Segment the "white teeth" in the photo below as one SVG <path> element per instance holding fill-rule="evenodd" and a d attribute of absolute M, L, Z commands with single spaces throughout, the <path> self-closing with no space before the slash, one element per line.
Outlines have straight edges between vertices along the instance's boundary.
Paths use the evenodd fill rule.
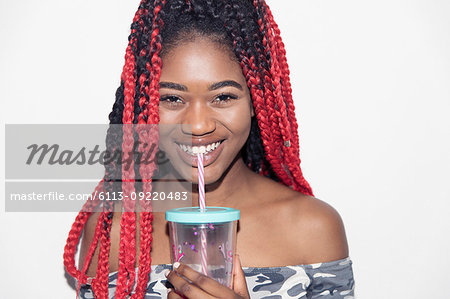
<path fill-rule="evenodd" d="M 199 146 L 192 146 L 181 144 L 179 144 L 180 148 L 187 153 L 194 156 L 198 154 L 199 153 L 207 154 L 215 150 L 220 144 L 220 142 L 216 142 L 211 144 Z"/>

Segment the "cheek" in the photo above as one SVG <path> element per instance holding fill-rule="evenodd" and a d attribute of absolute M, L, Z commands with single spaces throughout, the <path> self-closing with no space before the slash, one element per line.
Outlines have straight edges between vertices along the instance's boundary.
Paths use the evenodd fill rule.
<path fill-rule="evenodd" d="M 160 119 L 159 124 L 175 124 L 177 119 L 176 114 L 175 116 L 174 111 L 169 111 L 165 109 L 161 108 L 159 108 L 159 117 Z"/>
<path fill-rule="evenodd" d="M 159 129 L 160 139 L 159 144 L 161 149 L 165 151 L 169 149 L 172 144 L 170 138 L 171 135 L 173 135 L 174 131 L 179 130 L 179 124 L 177 121 L 177 117 L 173 111 L 169 111 L 159 108 L 159 115 L 160 119 L 159 124 Z"/>
<path fill-rule="evenodd" d="M 170 130 L 166 127 L 168 126 L 160 125 L 159 128 L 159 140 L 158 144 L 160 149 L 165 152 L 168 153 L 170 148 L 169 143 Z"/>
<path fill-rule="evenodd" d="M 250 131 L 251 125 L 251 119 L 252 111 L 247 103 L 243 105 L 240 105 L 234 109 L 226 112 L 222 117 L 224 121 L 224 125 L 228 128 L 229 131 L 237 137 L 244 142 L 247 140 Z"/>
<path fill-rule="evenodd" d="M 180 125 L 177 123 L 172 121 L 172 120 L 167 113 L 161 113 L 160 115 L 159 130 L 159 148 L 164 151 L 168 153 L 175 150 L 173 137 L 180 129 Z"/>

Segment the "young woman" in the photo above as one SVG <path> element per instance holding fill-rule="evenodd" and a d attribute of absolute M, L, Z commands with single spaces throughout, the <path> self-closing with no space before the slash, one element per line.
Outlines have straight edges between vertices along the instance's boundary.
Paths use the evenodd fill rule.
<path fill-rule="evenodd" d="M 110 120 L 112 124 L 180 124 L 170 129 L 160 131 L 161 148 L 171 160 L 171 169 L 164 177 L 173 180 L 175 172 L 192 178 L 194 184 L 198 183 L 195 158 L 187 171 L 185 155 L 192 153 L 193 147 L 205 146 L 208 150 L 205 157 L 206 202 L 208 206 L 223 206 L 239 209 L 241 214 L 237 236 L 237 256 L 234 271 L 234 286 L 232 290 L 197 272 L 182 263 L 171 265 L 167 224 L 163 212 L 80 212 L 69 234 L 64 255 L 65 269 L 81 283 L 80 298 L 126 298 L 129 294 L 133 298 L 297 298 L 353 298 L 354 281 L 344 228 L 339 214 L 329 205 L 315 198 L 300 169 L 298 128 L 295 116 L 284 46 L 270 10 L 264 0 L 165 0 L 143 0 L 133 20 L 125 64 Z M 78 270 L 74 258 L 80 235 L 84 230 Z M 111 189 L 111 182 L 105 178 L 98 187 L 98 191 Z M 153 173 L 155 168 L 136 167 L 137 173 Z M 120 190 L 130 192 L 135 186 L 124 183 Z M 193 205 L 197 206 L 198 193 L 193 192 Z"/>

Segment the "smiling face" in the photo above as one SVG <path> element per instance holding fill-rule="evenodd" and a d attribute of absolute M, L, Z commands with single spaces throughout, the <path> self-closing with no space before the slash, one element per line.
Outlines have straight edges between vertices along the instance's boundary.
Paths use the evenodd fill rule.
<path fill-rule="evenodd" d="M 170 126 L 160 128 L 160 137 L 161 147 L 167 154 L 176 170 L 186 179 L 198 183 L 196 151 L 205 151 L 204 159 L 205 183 L 209 184 L 218 181 L 235 159 L 248 138 L 251 125 L 251 118 L 254 114 L 251 104 L 250 93 L 238 62 L 232 58 L 233 53 L 209 39 L 197 37 L 193 40 L 175 47 L 162 57 L 163 66 L 161 71 L 160 84 L 160 103 L 159 108 L 160 124 L 181 124 L 181 126 Z"/>

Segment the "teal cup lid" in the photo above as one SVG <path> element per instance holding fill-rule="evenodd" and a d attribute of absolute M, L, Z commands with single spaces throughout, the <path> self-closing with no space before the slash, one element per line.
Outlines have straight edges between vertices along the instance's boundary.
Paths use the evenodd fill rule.
<path fill-rule="evenodd" d="M 184 208 L 179 208 L 167 210 L 165 214 L 167 222 L 168 221 L 180 223 L 218 223 L 229 222 L 234 221 L 240 219 L 240 210 L 235 209 L 226 207 L 206 207 L 204 211 L 201 211 L 199 207 L 182 207 Z"/>

